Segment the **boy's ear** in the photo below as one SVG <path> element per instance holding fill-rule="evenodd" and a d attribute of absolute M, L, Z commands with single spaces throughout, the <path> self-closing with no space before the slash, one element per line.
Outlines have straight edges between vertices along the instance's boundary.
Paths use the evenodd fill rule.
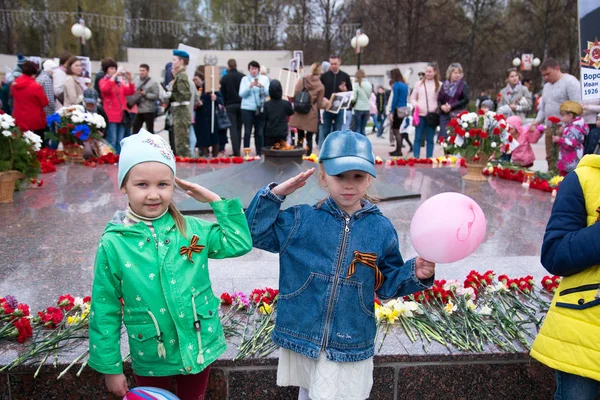
<path fill-rule="evenodd" d="M 325 178 L 325 173 L 323 171 L 319 170 L 318 176 L 319 182 L 322 187 L 327 187 L 327 186 Z"/>
<path fill-rule="evenodd" d="M 120 191 L 124 194 L 126 194 L 127 193 L 125 187 L 123 187 L 125 186 L 121 187 Z"/>

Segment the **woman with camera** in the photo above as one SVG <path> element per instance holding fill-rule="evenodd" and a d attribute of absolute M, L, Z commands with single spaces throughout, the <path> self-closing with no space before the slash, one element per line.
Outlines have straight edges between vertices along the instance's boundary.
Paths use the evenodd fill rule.
<path fill-rule="evenodd" d="M 128 121 L 124 119 L 130 117 L 126 110 L 127 105 L 125 96 L 135 94 L 135 87 L 132 83 L 131 73 L 119 68 L 116 62 L 112 59 L 105 59 L 103 63 L 103 71 L 105 75 L 99 83 L 102 96 L 104 109 L 108 118 L 108 123 L 106 133 L 106 139 L 119 155 L 120 151 L 120 142 L 124 138 Z"/>

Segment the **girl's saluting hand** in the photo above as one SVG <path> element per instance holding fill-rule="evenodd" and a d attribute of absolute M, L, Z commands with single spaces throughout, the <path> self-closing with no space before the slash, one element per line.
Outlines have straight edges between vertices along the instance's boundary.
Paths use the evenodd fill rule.
<path fill-rule="evenodd" d="M 419 256 L 416 260 L 416 264 L 415 273 L 418 279 L 424 280 L 430 278 L 434 275 L 435 269 L 435 263 L 426 260 Z"/>
<path fill-rule="evenodd" d="M 315 168 L 310 169 L 301 173 L 296 176 L 289 179 L 273 188 L 272 191 L 275 195 L 280 196 L 287 196 L 291 194 L 297 190 L 305 185 L 307 180 L 314 172 Z"/>
<path fill-rule="evenodd" d="M 182 189 L 186 191 L 188 195 L 200 202 L 208 202 L 208 203 L 216 201 L 221 200 L 220 196 L 209 190 L 200 185 L 183 180 L 175 177 L 175 181 L 177 185 Z"/>

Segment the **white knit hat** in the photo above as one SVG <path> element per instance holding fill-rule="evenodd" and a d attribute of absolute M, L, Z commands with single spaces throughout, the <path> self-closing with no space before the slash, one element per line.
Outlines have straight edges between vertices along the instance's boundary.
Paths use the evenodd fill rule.
<path fill-rule="evenodd" d="M 118 172 L 118 180 L 119 188 L 122 187 L 123 181 L 130 169 L 138 164 L 146 162 L 157 162 L 162 163 L 170 167 L 175 175 L 176 171 L 176 167 L 175 158 L 169 144 L 163 138 L 156 134 L 152 134 L 143 128 L 139 133 L 135 134 L 123 139 L 120 144 L 121 146 L 121 152 L 119 157 Z"/>
<path fill-rule="evenodd" d="M 58 66 L 52 59 L 47 59 L 49 60 L 44 61 L 43 66 L 43 70 L 47 72 L 50 72 Z"/>

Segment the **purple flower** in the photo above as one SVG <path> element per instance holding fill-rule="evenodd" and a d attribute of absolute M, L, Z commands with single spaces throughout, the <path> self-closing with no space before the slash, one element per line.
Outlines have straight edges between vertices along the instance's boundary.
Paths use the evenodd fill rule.
<path fill-rule="evenodd" d="M 5 297 L 5 299 L 6 303 L 13 309 L 17 309 L 18 305 L 18 302 L 15 296 L 9 295 Z"/>
<path fill-rule="evenodd" d="M 232 295 L 233 302 L 237 304 L 246 308 L 250 307 L 250 303 L 246 295 L 242 292 L 234 292 Z"/>

